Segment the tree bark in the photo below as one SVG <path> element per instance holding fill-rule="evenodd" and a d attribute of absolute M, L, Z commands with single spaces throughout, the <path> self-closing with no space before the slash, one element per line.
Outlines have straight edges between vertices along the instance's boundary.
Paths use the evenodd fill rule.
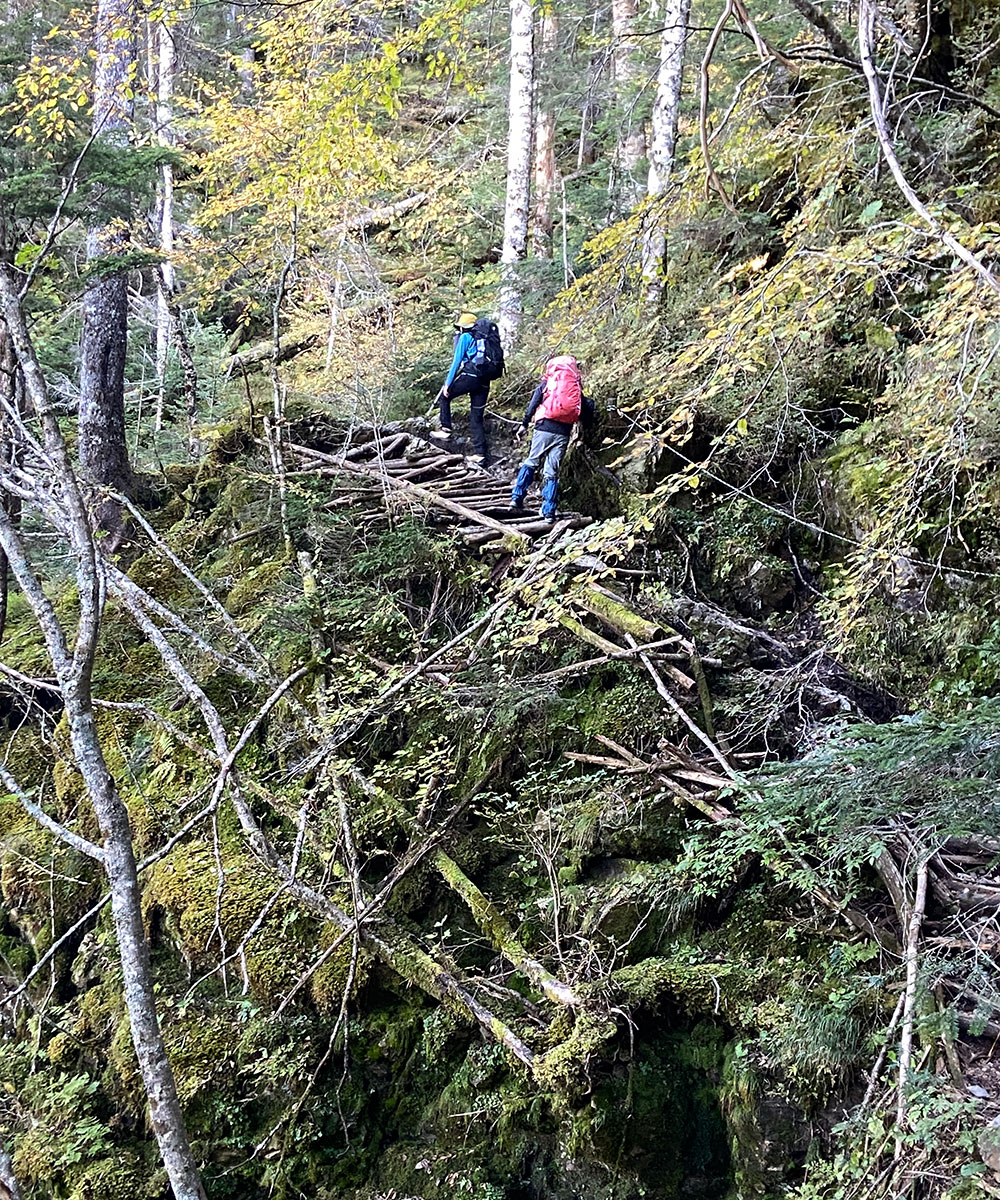
<path fill-rule="evenodd" d="M 18 1183 L 14 1173 L 12 1159 L 4 1146 L 0 1144 L 0 1200 L 21 1200 L 21 1195 Z"/>
<path fill-rule="evenodd" d="M 114 259 L 124 254 L 128 246 L 127 232 L 117 223 L 91 227 L 87 240 L 87 260 L 94 273 L 84 295 L 80 372 L 79 445 L 80 472 L 86 482 L 129 493 L 132 481 L 126 442 L 124 399 L 124 380 L 127 339 L 127 294 L 125 270 L 114 270 Z M 99 0 L 97 16 L 93 130 L 107 143 L 121 149 L 128 146 L 133 108 L 131 94 L 137 62 L 136 8 L 129 0 Z M 103 525 L 116 524 L 116 513 L 105 503 L 101 513 Z"/>
<path fill-rule="evenodd" d="M 0 321 L 0 394 L 3 398 L 3 408 L 0 412 L 0 467 L 19 466 L 21 457 L 19 439 L 13 414 L 21 414 L 23 410 L 23 381 L 12 341 L 8 333 L 6 324 Z M 0 641 L 5 633 L 8 606 L 9 584 L 9 564 L 5 553 L 0 547 Z M 21 498 L 5 492 L 0 501 L 15 527 L 20 524 Z"/>
<path fill-rule="evenodd" d="M 101 830 L 113 919 L 123 974 L 124 998 L 129 1015 L 132 1038 L 148 1100 L 150 1121 L 176 1200 L 206 1200 L 190 1147 L 175 1082 L 159 1024 L 149 950 L 142 919 L 141 895 L 128 813 L 104 761 L 92 708 L 89 677 L 73 685 L 66 683 L 61 687 L 76 762 L 83 778 Z"/>
<path fill-rule="evenodd" d="M 175 288 L 175 273 L 172 257 L 174 247 L 173 226 L 173 168 L 170 162 L 161 165 L 157 208 L 160 250 L 162 261 L 158 279 L 156 315 L 156 367 L 158 390 L 155 425 L 157 431 L 162 430 L 165 395 L 166 373 L 172 324 L 169 300 Z M 174 36 L 164 20 L 156 25 L 157 57 L 156 133 L 160 146 L 173 146 L 172 103 L 175 63 Z"/>
<path fill-rule="evenodd" d="M 249 97 L 253 95 L 255 83 L 254 78 L 255 52 L 251 43 L 243 48 L 237 72 L 242 91 L 245 97 Z M 234 3 L 230 5 L 229 13 L 233 28 L 239 37 L 247 37 L 245 22 L 240 5 Z"/>
<path fill-rule="evenodd" d="M 73 471 L 59 424 L 49 404 L 46 385 L 28 334 L 12 269 L 0 266 L 0 310 L 15 347 L 29 399 L 42 424 L 48 467 L 52 475 L 55 522 L 72 550 L 79 601 L 79 616 L 72 644 L 25 553 L 24 545 L 4 507 L 0 504 L 0 545 L 38 622 L 62 699 L 75 760 L 97 819 L 103 842 L 98 852 L 108 880 L 115 931 L 123 970 L 124 994 L 132 1036 L 149 1105 L 151 1126 L 176 1200 L 205 1200 L 197 1166 L 190 1148 L 175 1082 L 159 1026 L 148 943 L 143 924 L 139 883 L 127 810 L 106 765 L 94 717 L 91 678 L 100 628 L 104 589 L 102 564 L 77 478 Z"/>
<path fill-rule="evenodd" d="M 503 245 L 501 257 L 501 280 L 498 309 L 498 323 L 504 347 L 508 349 L 516 343 L 522 316 L 522 299 L 517 274 L 517 263 L 524 258 L 526 250 L 530 193 L 532 126 L 532 88 L 534 68 L 533 39 L 533 0 L 510 0 L 510 27 L 511 31 L 507 174 Z"/>
<path fill-rule="evenodd" d="M 552 239 L 553 235 L 552 200 L 556 187 L 557 171 L 555 152 L 555 113 L 550 102 L 538 104 L 535 126 L 534 177 L 534 212 L 532 226 L 532 255 L 541 258 L 551 258 L 553 253 Z M 553 9 L 543 14 L 540 25 L 542 65 L 545 82 L 551 78 L 553 61 L 558 41 L 558 15 Z"/>
<path fill-rule="evenodd" d="M 641 122 L 636 119 L 634 112 L 640 78 L 640 67 L 631 35 L 638 10 L 638 0 L 612 0 L 613 66 L 619 128 L 615 159 L 618 173 L 618 187 L 615 199 L 617 213 L 622 213 L 632 208 L 641 197 L 641 189 L 636 172 L 639 164 L 646 152 L 646 136 Z"/>
<path fill-rule="evenodd" d="M 677 137 L 679 109 L 683 78 L 683 69 L 688 30 L 687 26 L 691 0 L 667 0 L 660 43 L 660 61 L 657 83 L 657 90 L 652 113 L 647 194 L 651 199 L 661 196 L 668 185 L 673 166 Z M 661 300 L 663 285 L 662 275 L 666 254 L 666 229 L 662 214 L 655 208 L 649 213 L 649 224 L 643 240 L 643 274 L 646 284 L 646 303 L 654 308 Z"/>

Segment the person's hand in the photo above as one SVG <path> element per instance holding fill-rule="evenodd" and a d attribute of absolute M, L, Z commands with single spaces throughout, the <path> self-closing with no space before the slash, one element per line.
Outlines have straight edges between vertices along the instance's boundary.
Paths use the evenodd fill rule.
<path fill-rule="evenodd" d="M 441 395 L 446 398 L 449 398 L 449 391 L 447 385 L 441 389 Z"/>
<path fill-rule="evenodd" d="M 522 436 L 527 435 L 529 429 L 528 424 L 523 422 L 520 427 L 520 431 Z"/>

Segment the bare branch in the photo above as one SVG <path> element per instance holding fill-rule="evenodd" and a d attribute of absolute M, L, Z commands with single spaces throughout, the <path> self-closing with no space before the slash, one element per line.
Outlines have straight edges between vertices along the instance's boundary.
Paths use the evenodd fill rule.
<path fill-rule="evenodd" d="M 908 923 L 905 948 L 906 984 L 904 994 L 899 1055 L 897 1108 L 897 1137 L 895 1158 L 899 1160 L 903 1151 L 902 1137 L 906 1126 L 907 1112 L 907 1101 L 906 1090 L 909 1080 L 912 1056 L 912 1042 L 919 959 L 918 948 L 920 933 L 925 911 L 928 879 L 928 861 L 925 856 L 918 864 L 915 896 Z"/>
<path fill-rule="evenodd" d="M 1000 280 L 969 250 L 934 217 L 917 195 L 904 174 L 894 147 L 885 112 L 880 79 L 873 58 L 874 23 L 878 9 L 876 0 L 860 0 L 858 18 L 860 60 L 867 81 L 871 109 L 878 141 L 897 186 L 911 208 L 924 220 L 931 231 L 952 253 L 968 266 L 996 293 L 1000 296 Z"/>
<path fill-rule="evenodd" d="M 68 829 L 46 813 L 43 809 L 29 798 L 4 764 L 0 763 L 0 780 L 9 793 L 15 796 L 22 808 L 49 832 L 59 840 L 98 862 L 104 863 L 105 855 L 101 848 Z"/>

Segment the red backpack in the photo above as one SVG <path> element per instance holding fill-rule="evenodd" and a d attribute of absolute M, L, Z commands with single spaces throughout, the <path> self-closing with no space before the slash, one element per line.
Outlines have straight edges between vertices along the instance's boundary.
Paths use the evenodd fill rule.
<path fill-rule="evenodd" d="M 545 391 L 542 402 L 537 411 L 536 420 L 551 419 L 571 424 L 579 420 L 581 414 L 582 384 L 579 368 L 574 357 L 567 355 L 554 358 L 547 363 L 544 374 Z"/>

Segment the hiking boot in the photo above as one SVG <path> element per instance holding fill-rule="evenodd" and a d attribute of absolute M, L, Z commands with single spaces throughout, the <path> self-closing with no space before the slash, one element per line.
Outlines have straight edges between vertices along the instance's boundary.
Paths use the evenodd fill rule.
<path fill-rule="evenodd" d="M 473 455 L 465 457 L 465 464 L 470 467 L 481 470 L 485 470 L 488 465 L 488 460 L 483 455 Z"/>
<path fill-rule="evenodd" d="M 452 429 L 443 427 L 442 428 L 431 431 L 429 437 L 435 440 L 442 441 L 447 441 L 451 439 L 452 435 Z"/>
<path fill-rule="evenodd" d="M 525 508 L 523 499 L 512 498 L 509 508 L 509 511 L 513 514 L 525 514 Z"/>

